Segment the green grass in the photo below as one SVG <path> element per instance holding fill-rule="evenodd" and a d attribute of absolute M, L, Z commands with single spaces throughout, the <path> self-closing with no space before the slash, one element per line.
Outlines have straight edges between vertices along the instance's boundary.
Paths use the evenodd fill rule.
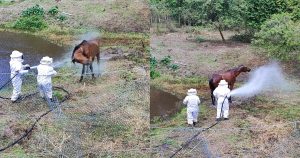
<path fill-rule="evenodd" d="M 31 154 L 27 154 L 26 151 L 19 146 L 17 146 L 13 148 L 12 149 L 10 152 L 11 153 L 1 153 L 1 157 L 6 158 L 31 158 L 38 157 Z"/>
<path fill-rule="evenodd" d="M 198 36 L 195 38 L 196 42 L 201 43 L 206 41 L 204 37 L 200 36 Z"/>
<path fill-rule="evenodd" d="M 234 124 L 236 127 L 243 128 L 249 128 L 251 126 L 249 121 L 247 120 L 238 119 L 236 120 L 235 120 Z"/>
<path fill-rule="evenodd" d="M 107 119 L 102 116 L 96 116 L 94 117 L 98 120 L 92 122 L 91 132 L 90 132 L 92 135 L 92 140 L 103 140 L 104 138 L 115 139 L 120 137 L 122 138 L 127 137 L 127 133 L 130 132 L 130 127 L 123 124 L 119 122 L 115 122 L 109 119 Z"/>
<path fill-rule="evenodd" d="M 88 13 L 93 12 L 93 13 L 97 13 L 97 16 L 101 16 L 100 17 L 104 15 L 105 11 L 105 8 L 102 6 L 98 4 L 97 5 L 93 4 L 86 4 L 84 7 L 84 8 Z"/>
<path fill-rule="evenodd" d="M 300 106 L 292 105 L 293 106 L 282 107 L 278 107 L 273 109 L 270 113 L 277 118 L 282 118 L 286 120 L 292 121 L 296 121 L 300 119 Z"/>
<path fill-rule="evenodd" d="M 169 75 L 163 75 L 162 73 L 161 77 L 157 78 L 156 78 L 154 82 L 162 83 L 177 84 L 193 85 L 197 84 L 195 85 L 207 85 L 207 79 L 208 78 L 199 76 L 191 77 L 176 77 Z"/>
<path fill-rule="evenodd" d="M 10 0 L 0 0 L 0 6 L 7 6 L 12 5 L 16 2 L 13 2 Z"/>

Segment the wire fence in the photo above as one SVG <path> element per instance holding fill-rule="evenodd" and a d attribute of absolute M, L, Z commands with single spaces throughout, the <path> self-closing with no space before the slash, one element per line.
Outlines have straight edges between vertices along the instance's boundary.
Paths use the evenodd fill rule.
<path fill-rule="evenodd" d="M 79 75 L 69 74 L 58 75 L 53 79 L 54 83 L 53 92 L 54 100 L 44 99 L 38 94 L 36 75 L 35 73 L 28 73 L 22 76 L 22 94 L 15 104 L 9 100 L 12 93 L 12 83 L 10 82 L 0 90 L 0 148 L 8 146 L 28 133 L 25 137 L 9 148 L 5 149 L 1 154 L 8 157 L 13 156 L 16 151 L 21 150 L 25 152 L 23 156 L 42 157 L 149 157 L 150 153 L 149 137 L 148 136 L 150 118 L 149 113 L 149 97 L 150 91 L 148 79 L 142 77 L 135 79 L 113 82 L 108 79 L 120 76 L 120 70 L 107 73 L 103 73 L 97 81 L 88 81 L 76 88 L 76 86 Z M 10 80 L 10 74 L 1 74 L 1 85 Z"/>
<path fill-rule="evenodd" d="M 294 157 L 300 154 L 298 150 L 300 144 L 296 142 L 300 137 L 300 131 L 296 129 L 295 122 L 289 122 L 276 125 L 271 125 L 251 126 L 244 128 L 228 128 L 228 125 L 221 125 L 226 123 L 221 122 L 212 128 L 200 127 L 202 128 L 194 127 L 166 127 L 162 128 L 158 127 L 151 127 L 151 137 L 152 157 L 196 157 L 194 158 L 203 157 L 205 158 L 210 157 L 218 157 L 247 156 L 254 157 L 258 155 L 272 155 L 272 157 Z M 262 141 L 259 145 L 255 143 L 255 140 Z M 281 133 L 285 138 L 281 140 L 279 141 Z M 265 153 L 262 151 L 268 151 L 271 153 Z M 280 133 L 277 136 L 276 132 Z"/>

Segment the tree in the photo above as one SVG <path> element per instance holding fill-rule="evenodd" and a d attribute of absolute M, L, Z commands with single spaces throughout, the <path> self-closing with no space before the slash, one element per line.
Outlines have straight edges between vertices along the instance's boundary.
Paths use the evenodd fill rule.
<path fill-rule="evenodd" d="M 288 4 L 286 0 L 245 0 L 246 2 L 247 9 L 245 11 L 245 20 L 248 30 L 249 28 L 251 32 L 254 33 L 260 30 L 260 26 L 268 19 L 274 14 L 285 12 L 288 10 Z"/>
<path fill-rule="evenodd" d="M 274 14 L 270 19 L 265 21 L 261 26 L 261 30 L 255 34 L 255 39 L 253 43 L 261 48 L 264 48 L 265 52 L 270 56 L 283 60 L 293 60 L 298 59 L 300 62 L 300 23 L 299 21 L 295 21 L 295 23 L 292 19 L 293 17 L 291 13 L 283 13 L 279 14 Z"/>
<path fill-rule="evenodd" d="M 203 13 L 202 13 L 205 17 L 206 21 L 213 24 L 218 30 L 220 34 L 223 41 L 225 41 L 225 39 L 222 32 L 225 28 L 240 27 L 242 26 L 243 22 L 243 18 L 244 16 L 243 11 L 245 8 L 245 4 L 243 0 L 209 0 L 204 3 L 203 9 Z"/>

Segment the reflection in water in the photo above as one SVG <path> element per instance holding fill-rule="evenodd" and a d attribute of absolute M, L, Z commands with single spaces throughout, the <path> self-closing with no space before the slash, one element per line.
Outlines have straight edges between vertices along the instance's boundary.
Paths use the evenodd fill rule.
<path fill-rule="evenodd" d="M 175 96 L 171 94 L 160 90 L 153 87 L 151 87 L 150 90 L 150 115 L 152 119 L 155 116 L 161 116 L 170 115 L 176 113 L 180 108 L 181 104 L 181 100 Z"/>
<path fill-rule="evenodd" d="M 24 64 L 30 64 L 31 66 L 38 65 L 40 60 L 43 56 L 48 56 L 52 57 L 54 61 L 56 61 L 63 57 L 67 52 L 67 49 L 64 48 L 49 42 L 41 38 L 36 37 L 32 35 L 21 33 L 0 32 L 0 73 L 9 73 L 10 71 L 9 67 L 10 55 L 13 50 L 17 50 L 24 53 Z M 1 75 L 0 86 L 9 79 L 9 75 Z"/>

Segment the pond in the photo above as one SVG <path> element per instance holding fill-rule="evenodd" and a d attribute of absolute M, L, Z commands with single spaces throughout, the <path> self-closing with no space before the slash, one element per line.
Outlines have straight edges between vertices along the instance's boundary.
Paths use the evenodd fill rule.
<path fill-rule="evenodd" d="M 68 49 L 59 46 L 41 38 L 31 35 L 23 33 L 0 32 L 0 71 L 1 75 L 0 86 L 8 80 L 9 80 L 9 75 L 4 75 L 1 73 L 10 73 L 9 63 L 10 59 L 10 55 L 13 50 L 17 50 L 23 53 L 24 55 L 24 64 L 30 64 L 31 66 L 38 65 L 40 61 L 40 59 L 44 56 L 48 56 L 52 57 L 54 61 L 60 60 L 62 58 L 68 53 Z"/>
<path fill-rule="evenodd" d="M 169 116 L 179 111 L 182 104 L 182 101 L 174 95 L 171 94 L 163 91 L 151 86 L 150 89 L 150 117 L 152 118 L 156 116 Z"/>

